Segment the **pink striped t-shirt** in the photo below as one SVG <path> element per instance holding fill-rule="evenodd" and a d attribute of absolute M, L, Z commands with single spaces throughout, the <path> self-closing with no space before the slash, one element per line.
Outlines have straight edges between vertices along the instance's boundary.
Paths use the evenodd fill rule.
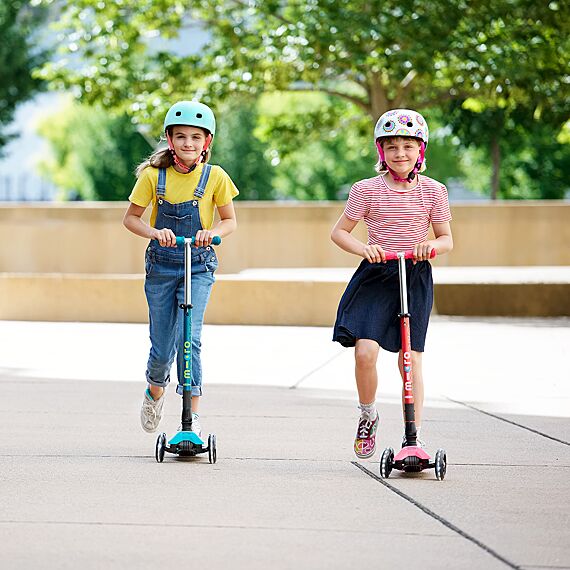
<path fill-rule="evenodd" d="M 389 188 L 382 176 L 362 180 L 352 185 L 344 212 L 347 217 L 354 221 L 364 220 L 368 229 L 368 244 L 381 246 L 384 250 L 396 252 L 410 249 L 427 238 L 430 223 L 444 223 L 452 220 L 450 211 L 446 186 L 424 175 L 418 175 L 419 181 L 415 188 L 405 191 L 397 191 Z"/>

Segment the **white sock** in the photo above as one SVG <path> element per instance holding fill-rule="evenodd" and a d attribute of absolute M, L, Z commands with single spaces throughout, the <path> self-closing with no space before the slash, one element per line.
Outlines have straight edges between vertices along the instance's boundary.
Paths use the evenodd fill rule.
<path fill-rule="evenodd" d="M 375 404 L 375 402 L 371 402 L 373 403 L 367 404 L 359 403 L 359 408 L 361 411 L 361 416 L 367 416 L 370 421 L 374 421 L 378 414 Z"/>

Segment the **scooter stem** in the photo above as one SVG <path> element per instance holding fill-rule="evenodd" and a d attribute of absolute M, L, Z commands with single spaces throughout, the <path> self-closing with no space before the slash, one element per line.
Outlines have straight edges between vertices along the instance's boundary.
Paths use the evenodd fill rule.
<path fill-rule="evenodd" d="M 401 252 L 397 254 L 398 258 L 398 262 L 399 278 L 400 287 L 401 315 L 408 315 L 407 288 L 405 256 L 405 252 Z"/>
<path fill-rule="evenodd" d="M 401 303 L 400 322 L 402 354 L 402 367 L 404 402 L 404 413 L 406 442 L 407 446 L 417 446 L 417 432 L 415 424 L 415 412 L 413 390 L 410 325 L 410 315 L 408 311 L 407 293 L 406 256 L 404 252 L 398 253 L 398 264 L 400 288 L 400 299 Z"/>

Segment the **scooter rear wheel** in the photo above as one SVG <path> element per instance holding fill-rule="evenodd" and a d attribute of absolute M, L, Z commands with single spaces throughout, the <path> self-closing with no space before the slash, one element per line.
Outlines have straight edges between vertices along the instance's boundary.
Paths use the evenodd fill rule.
<path fill-rule="evenodd" d="M 445 476 L 447 463 L 446 454 L 445 450 L 441 448 L 437 450 L 435 457 L 435 474 L 437 480 L 443 480 Z"/>
<path fill-rule="evenodd" d="M 382 454 L 380 462 L 380 476 L 384 479 L 388 478 L 392 470 L 394 463 L 394 451 L 392 447 L 386 448 Z"/>

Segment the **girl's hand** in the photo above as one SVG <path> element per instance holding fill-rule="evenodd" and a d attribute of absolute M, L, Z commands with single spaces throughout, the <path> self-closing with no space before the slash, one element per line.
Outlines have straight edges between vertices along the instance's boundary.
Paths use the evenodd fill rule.
<path fill-rule="evenodd" d="M 435 249 L 434 248 L 431 241 L 427 241 L 419 243 L 415 246 L 413 252 L 414 252 L 413 265 L 419 261 L 425 261 L 430 259 L 431 252 Z"/>
<path fill-rule="evenodd" d="M 215 236 L 214 232 L 210 230 L 199 230 L 196 234 L 194 244 L 197 247 L 205 247 L 211 245 L 213 237 Z"/>
<path fill-rule="evenodd" d="M 362 255 L 367 260 L 371 263 L 377 263 L 386 261 L 385 252 L 379 245 L 366 245 L 363 250 Z"/>
<path fill-rule="evenodd" d="M 155 239 L 158 240 L 159 244 L 164 247 L 176 247 L 176 237 L 172 230 L 166 228 L 159 230 L 152 228 L 151 239 Z"/>

